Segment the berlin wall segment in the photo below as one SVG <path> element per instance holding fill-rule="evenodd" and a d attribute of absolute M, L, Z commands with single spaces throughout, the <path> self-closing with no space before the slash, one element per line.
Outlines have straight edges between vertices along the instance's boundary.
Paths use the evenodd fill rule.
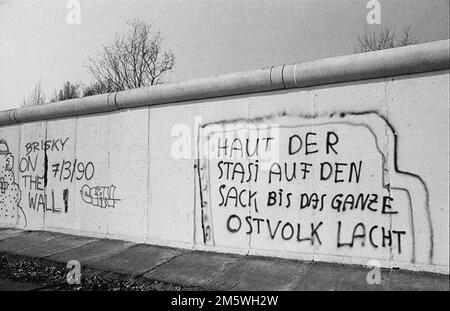
<path fill-rule="evenodd" d="M 95 175 L 95 164 L 91 161 L 77 159 L 67 151 L 66 147 L 72 143 L 70 137 L 57 138 L 25 142 L 23 146 L 24 153 L 17 162 L 20 182 L 13 172 L 14 157 L 9 151 L 8 142 L 0 139 L 0 183 L 1 189 L 0 200 L 2 215 L 0 217 L 6 217 L 17 218 L 16 223 L 19 228 L 27 229 L 29 224 L 27 219 L 37 213 L 68 214 L 73 207 L 69 203 L 69 195 L 79 195 L 82 201 L 89 206 L 101 208 L 115 208 L 117 202 L 121 200 L 116 197 L 116 185 L 93 185 L 89 183 Z M 85 183 L 77 193 L 69 193 L 75 180 Z M 60 191 L 49 186 L 55 183 L 66 186 Z M 52 160 L 52 154 L 63 154 L 62 160 Z M 71 158 L 64 158 L 66 154 Z"/>
<path fill-rule="evenodd" d="M 422 179 L 414 174 L 400 171 L 396 163 L 396 135 L 388 121 L 375 112 L 368 112 L 306 119 L 301 117 L 286 116 L 270 120 L 272 125 L 261 129 L 259 121 L 230 121 L 203 125 L 200 131 L 206 142 L 198 145 L 206 156 L 198 161 L 197 171 L 200 188 L 200 199 L 201 222 L 204 244 L 230 247 L 235 244 L 244 247 L 282 250 L 294 252 L 331 254 L 350 257 L 367 257 L 400 261 L 433 263 L 433 232 L 428 203 L 428 189 Z M 232 125 L 234 130 L 227 130 Z"/>

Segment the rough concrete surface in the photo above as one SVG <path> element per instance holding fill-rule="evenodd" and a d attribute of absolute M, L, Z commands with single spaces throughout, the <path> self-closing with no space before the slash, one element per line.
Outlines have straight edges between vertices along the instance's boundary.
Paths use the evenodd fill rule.
<path fill-rule="evenodd" d="M 82 246 L 54 254 L 48 257 L 48 259 L 58 262 L 65 263 L 71 260 L 77 260 L 84 265 L 93 262 L 97 261 L 109 256 L 122 252 L 135 245 L 134 243 L 124 241 L 112 240 L 96 240 L 93 242 L 89 243 Z"/>
<path fill-rule="evenodd" d="M 113 255 L 92 263 L 89 266 L 95 269 L 110 271 L 134 275 L 139 275 L 157 267 L 183 252 L 184 251 L 170 248 L 151 246 L 152 245 L 139 244 L 119 253 Z"/>
<path fill-rule="evenodd" d="M 8 277 L 20 274 L 17 270 L 25 269 L 21 261 L 30 262 L 33 271 L 42 270 L 39 281 L 43 283 L 47 275 L 53 278 L 47 283 L 59 285 L 48 289 L 72 289 L 65 286 L 65 260 L 80 260 L 84 280 L 92 289 L 151 290 L 190 290 L 194 289 L 213 290 L 267 290 L 271 291 L 286 290 L 449 290 L 449 275 L 401 270 L 381 269 L 381 285 L 367 283 L 367 275 L 371 269 L 361 266 L 319 262 L 312 262 L 251 256 L 243 256 L 220 253 L 193 251 L 119 241 L 91 239 L 46 232 L 25 232 L 8 237 L 10 231 L 0 229 L 2 266 L 10 266 Z M 26 281 L 31 284 L 15 284 L 14 280 L 2 282 L 0 289 L 33 290 L 32 283 L 37 279 L 28 277 Z M 35 246 L 39 236 L 45 239 L 39 243 L 43 249 Z M 14 249 L 20 249 L 20 253 Z"/>
<path fill-rule="evenodd" d="M 268 68 L 261 71 L 237 74 L 190 83 L 142 88 L 65 102 L 0 112 L 0 227 L 18 229 L 55 231 L 178 248 L 337 263 L 366 265 L 369 260 L 376 260 L 381 267 L 449 274 L 449 181 L 448 177 L 449 123 L 449 73 L 448 40 L 395 49 L 351 55 L 311 63 Z M 66 242 L 60 239 L 44 245 L 45 236 L 27 235 L 28 239 L 18 246 L 12 231 L 10 239 L 0 240 L 0 250 L 27 255 L 29 245 L 41 249 L 40 257 L 53 256 L 53 248 Z M 161 252 L 148 260 L 157 265 L 173 259 L 173 255 Z M 148 273 L 146 262 L 136 263 L 136 271 L 120 270 L 121 259 L 115 264 L 121 272 Z M 138 256 L 145 247 L 132 245 L 132 256 Z"/>

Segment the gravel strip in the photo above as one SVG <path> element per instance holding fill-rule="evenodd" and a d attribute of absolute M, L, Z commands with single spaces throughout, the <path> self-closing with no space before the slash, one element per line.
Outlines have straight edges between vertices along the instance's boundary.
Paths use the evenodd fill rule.
<path fill-rule="evenodd" d="M 87 268 L 82 268 L 81 284 L 69 285 L 66 280 L 66 276 L 69 271 L 65 265 L 46 260 L 8 254 L 0 254 L 0 277 L 16 281 L 32 283 L 43 285 L 38 290 L 58 290 L 81 291 L 182 291 L 203 290 L 202 288 L 194 287 L 185 287 L 181 285 L 164 283 L 158 281 L 154 281 L 141 277 L 136 277 L 110 272 L 95 270 Z"/>

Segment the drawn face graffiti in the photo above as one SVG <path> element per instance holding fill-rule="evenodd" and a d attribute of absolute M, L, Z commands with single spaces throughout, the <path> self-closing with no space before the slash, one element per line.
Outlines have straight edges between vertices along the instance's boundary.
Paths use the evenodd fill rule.
<path fill-rule="evenodd" d="M 7 223 L 16 223 L 18 215 L 21 217 L 21 208 L 18 206 L 21 198 L 21 192 L 19 186 L 15 181 L 14 170 L 13 172 L 14 159 L 11 153 L 5 140 L 1 139 L 0 142 L 0 221 Z"/>

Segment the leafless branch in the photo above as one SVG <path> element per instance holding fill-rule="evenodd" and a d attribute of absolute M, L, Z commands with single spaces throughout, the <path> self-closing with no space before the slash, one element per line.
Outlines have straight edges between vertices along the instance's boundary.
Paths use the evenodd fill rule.
<path fill-rule="evenodd" d="M 381 27 L 380 31 L 377 33 L 365 33 L 363 37 L 358 37 L 358 46 L 355 52 L 360 53 L 393 48 L 408 45 L 417 44 L 418 42 L 414 37 L 410 27 L 405 27 L 402 33 L 399 38 L 390 26 L 386 25 Z"/>
<path fill-rule="evenodd" d="M 147 86 L 162 83 L 162 79 L 166 73 L 174 68 L 175 58 L 171 51 L 162 51 L 162 37 L 159 31 L 152 36 L 151 29 L 151 25 L 139 20 L 134 20 L 128 23 L 130 30 L 124 35 L 116 35 L 113 42 L 104 46 L 96 58 L 90 58 L 87 67 L 90 72 L 96 81 L 97 86 L 91 88 L 88 93 L 95 91 L 93 90 L 111 92 Z"/>
<path fill-rule="evenodd" d="M 38 81 L 30 93 L 28 97 L 29 98 L 24 99 L 22 106 L 27 106 L 42 105 L 46 103 L 46 97 L 43 92 L 42 89 L 41 81 Z"/>

